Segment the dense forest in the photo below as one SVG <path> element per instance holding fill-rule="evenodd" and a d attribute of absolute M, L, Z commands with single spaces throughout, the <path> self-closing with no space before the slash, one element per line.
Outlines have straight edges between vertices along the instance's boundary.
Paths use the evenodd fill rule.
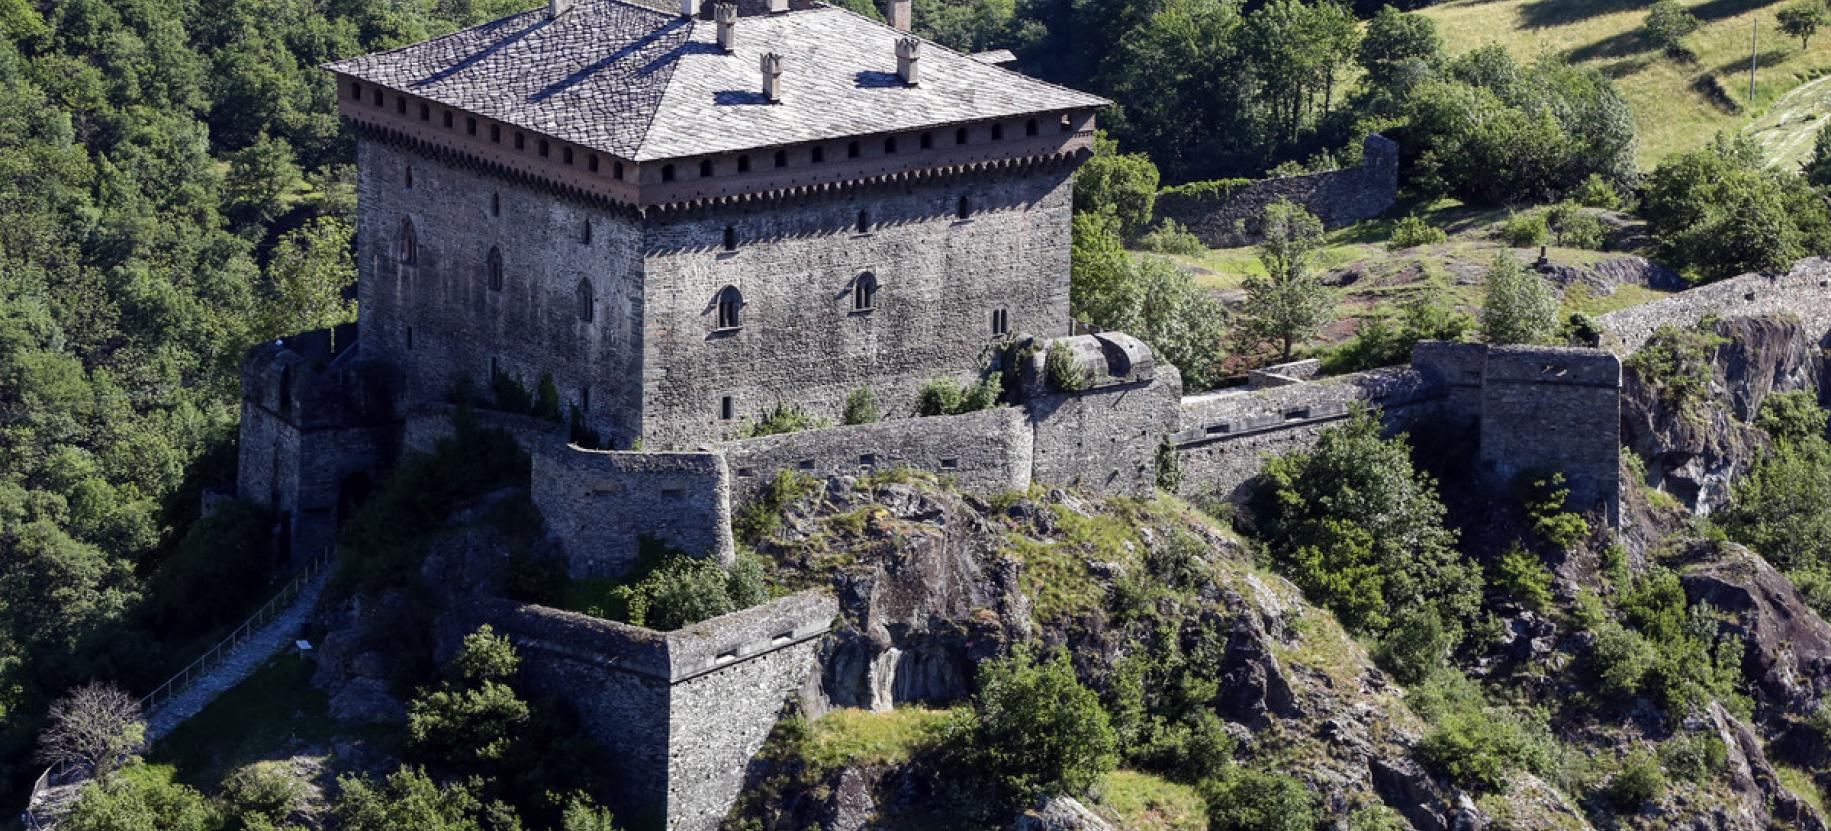
<path fill-rule="evenodd" d="M 37 772 L 32 750 L 50 704 L 78 683 L 100 678 L 134 691 L 152 686 L 260 600 L 275 575 L 265 554 L 270 518 L 239 508 L 197 521 L 204 489 L 233 479 L 240 357 L 262 340 L 353 319 L 354 141 L 338 122 L 325 61 L 405 44 L 521 10 L 519 0 L 0 0 L 0 503 L 0 779 L 22 788 Z M 1448 197 L 1476 206 L 1568 206 L 1534 241 L 1576 225 L 1585 211 L 1634 212 L 1663 263 L 1701 282 L 1831 252 L 1831 131 L 1803 172 L 1768 167 L 1748 142 L 1729 136 L 1639 170 L 1633 116 L 1608 75 L 1548 56 L 1522 63 L 1497 46 L 1451 50 L 1413 3 L 1211 0 L 917 0 L 917 32 L 958 50 L 1014 49 L 1021 70 L 1114 99 L 1076 198 L 1073 304 L 1078 318 L 1140 335 L 1202 389 L 1253 362 L 1295 357 L 1334 312 L 1316 261 L 1324 229 L 1301 210 L 1277 208 L 1244 304 L 1229 310 L 1172 260 L 1135 253 L 1191 244 L 1154 219 L 1150 204 L 1163 186 L 1218 187 L 1237 179 L 1354 165 L 1364 134 L 1378 131 L 1400 142 L 1408 206 Z M 1426 683 L 1473 741 L 1514 742 L 1514 756 L 1543 752 L 1542 736 L 1507 720 L 1487 729 L 1465 679 L 1443 680 L 1446 656 L 1484 625 L 1481 569 L 1459 559 L 1431 480 L 1359 420 L 1325 451 L 1272 466 L 1272 491 L 1319 499 L 1348 469 L 1380 472 L 1380 503 L 1353 517 L 1269 511 L 1261 542 L 1301 587 L 1372 644 L 1400 681 Z M 1831 566 L 1815 540 L 1831 507 L 1822 410 L 1790 400 L 1805 428 L 1769 425 L 1778 439 L 1716 534 L 1760 545 L 1822 600 Z M 1415 303 L 1396 324 L 1368 324 L 1329 357 L 1336 370 L 1392 363 L 1418 340 L 1475 334 L 1495 343 L 1582 341 L 1580 321 L 1559 319 L 1555 300 L 1507 258 L 1483 275 L 1491 303 L 1478 320 L 1438 302 Z M 1642 667 L 1630 680 L 1674 701 L 1729 692 L 1724 670 L 1661 574 L 1621 582 L 1618 604 L 1645 626 L 1596 626 Z M 487 761 L 451 766 L 460 775 L 527 762 L 568 730 L 563 719 L 521 702 L 506 683 L 516 660 L 505 644 L 481 632 L 427 700 L 427 747 L 437 744 L 439 709 L 518 713 L 534 732 Z M 350 828 L 399 827 L 388 806 L 455 798 L 481 817 L 490 798 L 409 772 L 349 789 Z M 1073 688 L 1063 724 L 1098 706 L 1065 664 L 1021 656 L 988 669 L 992 697 L 1055 685 Z M 591 785 L 541 770 L 509 789 L 557 828 L 609 828 L 589 806 L 543 789 Z M 1498 578 L 1532 603 L 1550 578 L 1517 557 Z M 1213 724 L 1177 725 L 1176 765 L 1192 765 Z M 995 723 L 985 722 L 953 752 L 996 755 Z M 1040 787 L 1007 761 L 996 787 L 1030 798 Z M 1267 789 L 1296 800 L 1283 780 L 1206 786 Z M 1442 234 L 1414 216 L 1398 220 L 1396 233 Z M 1109 728 L 1070 737 L 1115 752 Z M 1682 39 L 1684 24 L 1652 16 L 1649 30 Z M 1429 601 L 1398 616 L 1382 613 L 1400 595 Z M 478 749 L 440 746 L 420 752 L 449 759 Z M 1810 508 L 1796 515 L 1761 508 L 1785 500 Z M 1539 514 L 1572 524 L 1553 498 Z M 1171 728 L 1119 725 L 1135 738 Z M 859 13 L 880 16 L 867 0 L 843 0 Z M 1532 544 L 1557 548 L 1555 526 Z"/>

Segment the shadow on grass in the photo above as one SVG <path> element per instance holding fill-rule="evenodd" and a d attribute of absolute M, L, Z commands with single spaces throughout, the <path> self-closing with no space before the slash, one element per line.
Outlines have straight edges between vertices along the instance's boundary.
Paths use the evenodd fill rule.
<path fill-rule="evenodd" d="M 1562 26 L 1582 21 L 1597 16 L 1645 7 L 1645 0 L 1536 0 L 1523 6 L 1520 11 L 1521 23 L 1526 27 L 1536 28 Z"/>

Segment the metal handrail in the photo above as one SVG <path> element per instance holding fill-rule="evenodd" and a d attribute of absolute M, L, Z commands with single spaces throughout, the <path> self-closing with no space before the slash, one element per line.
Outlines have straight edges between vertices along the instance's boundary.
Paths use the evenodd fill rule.
<path fill-rule="evenodd" d="M 264 605 L 241 623 L 236 629 L 138 701 L 143 715 L 181 694 L 227 654 L 245 642 L 296 600 L 310 581 L 320 574 L 333 558 L 334 550 L 327 548 L 295 572 L 293 578 Z M 51 827 L 35 811 L 42 794 L 58 784 L 68 784 L 57 781 L 73 772 L 65 765 L 53 765 L 45 769 L 34 782 L 21 820 L 27 831 L 46 831 Z"/>

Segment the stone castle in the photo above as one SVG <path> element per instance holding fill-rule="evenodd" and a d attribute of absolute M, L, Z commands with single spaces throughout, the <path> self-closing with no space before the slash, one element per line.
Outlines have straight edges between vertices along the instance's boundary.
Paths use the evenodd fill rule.
<path fill-rule="evenodd" d="M 1184 495 L 1235 498 L 1268 453 L 1304 447 L 1358 403 L 1379 407 L 1394 425 L 1429 423 L 1467 432 L 1497 482 L 1529 469 L 1565 472 L 1582 507 L 1617 512 L 1620 362 L 1608 351 L 1421 344 L 1409 366 L 1313 382 L 1314 361 L 1259 371 L 1245 387 L 1185 396 L 1179 372 L 1125 333 L 1077 334 L 1068 306 L 1073 171 L 1091 151 L 1095 113 L 1105 102 L 909 36 L 909 0 L 893 0 L 887 25 L 811 0 L 762 0 L 656 7 L 657 0 L 555 0 L 551 6 L 388 52 L 332 63 L 342 115 L 358 135 L 360 324 L 260 345 L 246 358 L 238 496 L 276 511 L 280 544 L 295 559 L 328 553 L 340 524 L 401 456 L 447 433 L 452 399 L 502 378 L 551 387 L 587 448 L 552 421 L 480 411 L 479 419 L 515 434 L 532 456 L 532 496 L 574 576 L 621 576 L 646 537 L 719 559 L 732 557 L 731 515 L 785 469 L 825 478 L 903 466 L 934 472 L 969 490 L 992 493 L 1044 483 L 1111 495 L 1153 494 L 1166 454 L 1179 460 Z M 818 644 L 837 616 L 832 598 L 804 593 L 668 634 L 506 600 L 465 611 L 515 638 L 531 678 L 572 702 L 591 736 L 613 749 L 625 816 L 652 816 L 670 829 L 713 829 L 735 799 L 744 768 L 790 696 L 807 693 Z M 759 438 L 735 438 L 745 423 L 782 404 L 836 420 L 848 394 L 871 389 L 887 420 Z M 957 416 L 914 417 L 918 388 L 939 377 L 968 383 L 994 371 L 1007 379 L 1007 405 Z M 1051 350 L 1066 350 L 1077 383 L 1063 385 L 1046 366 Z"/>

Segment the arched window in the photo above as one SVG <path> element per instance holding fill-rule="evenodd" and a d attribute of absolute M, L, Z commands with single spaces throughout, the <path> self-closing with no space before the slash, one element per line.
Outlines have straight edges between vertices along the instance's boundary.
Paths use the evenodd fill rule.
<path fill-rule="evenodd" d="M 854 305 L 854 311 L 869 311 L 875 309 L 875 300 L 878 289 L 878 280 L 872 272 L 864 272 L 855 280 L 853 293 Z"/>
<path fill-rule="evenodd" d="M 398 259 L 403 264 L 412 265 L 417 263 L 417 238 L 413 224 L 410 218 L 403 218 L 400 225 L 398 247 Z"/>
<path fill-rule="evenodd" d="M 972 213 L 972 207 L 970 197 L 963 195 L 959 197 L 956 208 L 956 215 L 958 220 L 965 220 L 970 218 Z"/>
<path fill-rule="evenodd" d="M 871 218 L 868 210 L 860 210 L 857 217 L 856 230 L 858 234 L 868 234 L 872 229 Z"/>
<path fill-rule="evenodd" d="M 1009 334 L 1010 329 L 1009 322 L 1008 310 L 1000 308 L 993 311 L 992 320 L 992 332 L 994 336 L 1003 336 Z"/>
<path fill-rule="evenodd" d="M 486 259 L 486 272 L 488 288 L 493 291 L 501 291 L 504 286 L 504 277 L 503 260 L 499 247 L 491 246 Z"/>
<path fill-rule="evenodd" d="M 593 322 L 595 315 L 595 291 L 589 279 L 581 279 L 577 287 L 577 311 L 580 321 L 588 323 Z"/>
<path fill-rule="evenodd" d="M 718 292 L 715 299 L 717 312 L 717 330 L 728 330 L 740 328 L 742 324 L 742 314 L 743 300 L 741 292 L 735 286 L 727 286 Z"/>

